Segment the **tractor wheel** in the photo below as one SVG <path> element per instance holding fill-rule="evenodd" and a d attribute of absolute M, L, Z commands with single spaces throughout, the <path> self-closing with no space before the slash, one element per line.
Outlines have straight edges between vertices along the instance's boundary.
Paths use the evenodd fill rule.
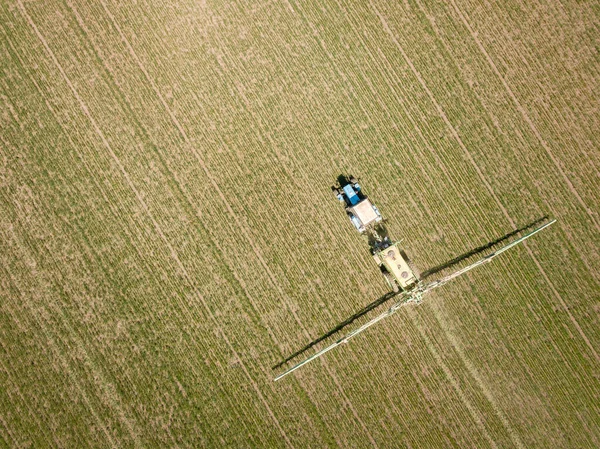
<path fill-rule="evenodd" d="M 349 178 L 349 182 L 352 184 L 356 184 L 358 182 L 357 178 L 356 178 L 352 176 L 352 177 Z"/>
<path fill-rule="evenodd" d="M 420 273 L 417 269 L 416 266 L 411 262 L 413 261 L 408 261 L 407 263 L 409 267 L 412 271 L 416 278 L 419 279 L 420 277 Z"/>
<path fill-rule="evenodd" d="M 392 289 L 396 294 L 399 290 L 399 288 L 394 278 L 391 273 L 387 272 L 382 273 L 392 288 Z"/>

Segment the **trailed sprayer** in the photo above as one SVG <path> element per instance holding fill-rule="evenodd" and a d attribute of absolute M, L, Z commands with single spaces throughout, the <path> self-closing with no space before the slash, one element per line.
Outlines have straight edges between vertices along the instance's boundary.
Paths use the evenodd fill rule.
<path fill-rule="evenodd" d="M 409 291 L 417 284 L 418 280 L 405 253 L 400 247 L 400 242 L 393 242 L 388 235 L 385 227 L 382 222 L 383 218 L 378 208 L 364 193 L 356 178 L 340 176 L 337 185 L 332 186 L 332 190 L 340 202 L 345 205 L 345 210 L 351 222 L 358 232 L 367 236 L 371 252 L 383 275 L 394 292 Z"/>
<path fill-rule="evenodd" d="M 363 192 L 358 180 L 351 176 L 347 177 L 342 175 L 338 177 L 337 185 L 332 186 L 332 190 L 340 202 L 344 204 L 345 210 L 353 226 L 362 234 L 367 236 L 371 253 L 382 273 L 393 289 L 393 293 L 384 296 L 384 299 L 398 298 L 388 309 L 309 357 L 276 376 L 274 380 L 279 380 L 310 362 L 322 356 L 339 345 L 347 342 L 378 322 L 394 314 L 404 305 L 421 302 L 424 295 L 479 266 L 489 263 L 495 258 L 553 224 L 556 220 L 545 217 L 533 223 L 539 226 L 500 248 L 487 254 L 477 261 L 437 280 L 425 282 L 416 275 L 406 254 L 400 247 L 400 242 L 393 242 L 387 234 L 382 217 L 378 209 Z M 324 338 L 319 338 L 302 350 L 295 353 L 276 367 L 288 362 Z M 512 237 L 531 227 L 531 226 L 511 232 L 508 236 Z M 498 242 L 493 243 L 482 248 L 486 250 Z M 336 327 L 336 332 L 347 324 Z M 506 241 L 507 236 L 498 241 Z M 331 332 L 326 336 L 332 336 Z M 473 253 L 478 254 L 479 250 Z"/>

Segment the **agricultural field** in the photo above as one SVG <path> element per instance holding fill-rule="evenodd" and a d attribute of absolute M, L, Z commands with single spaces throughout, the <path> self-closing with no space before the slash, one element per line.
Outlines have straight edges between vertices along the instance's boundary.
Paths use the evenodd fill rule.
<path fill-rule="evenodd" d="M 595 2 L 431 0 L 383 1 L 142 1 L 3 0 L 0 7 L 0 447 L 123 447 L 600 448 L 600 217 L 600 12 Z M 492 262 L 431 293 L 420 306 L 409 305 L 352 341 L 275 383 L 272 366 L 390 290 L 360 237 L 329 189 L 339 174 L 354 174 L 387 219 L 389 234 L 399 240 L 419 270 L 424 271 L 548 214 L 558 223 Z M 384 310 L 379 308 L 358 320 L 357 325 Z"/>

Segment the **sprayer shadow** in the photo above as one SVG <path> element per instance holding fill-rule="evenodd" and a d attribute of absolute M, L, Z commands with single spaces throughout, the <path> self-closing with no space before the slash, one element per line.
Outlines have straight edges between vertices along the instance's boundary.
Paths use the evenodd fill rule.
<path fill-rule="evenodd" d="M 450 260 L 434 267 L 428 269 L 422 272 L 420 279 L 421 281 L 431 276 L 455 265 L 469 258 L 482 253 L 520 233 L 529 229 L 548 219 L 548 216 L 544 216 L 520 228 L 510 232 L 499 238 L 477 247 Z M 324 334 L 289 356 L 284 360 L 272 367 L 273 370 L 277 369 L 305 352 L 317 344 L 338 332 L 372 310 L 376 308 L 403 292 L 389 292 L 366 306 Z"/>
<path fill-rule="evenodd" d="M 504 242 L 519 233 L 534 227 L 540 223 L 548 219 L 548 216 L 544 216 L 530 223 L 525 226 L 510 232 L 495 240 L 473 249 L 444 263 L 426 270 L 421 273 L 421 281 L 443 270 L 451 267 L 471 257 L 479 254 L 493 247 L 494 246 Z"/>

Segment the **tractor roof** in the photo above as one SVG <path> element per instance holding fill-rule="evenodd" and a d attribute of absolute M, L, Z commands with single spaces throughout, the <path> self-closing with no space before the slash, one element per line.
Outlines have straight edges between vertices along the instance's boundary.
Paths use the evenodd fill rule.
<path fill-rule="evenodd" d="M 351 209 L 355 216 L 359 219 L 363 226 L 367 226 L 371 223 L 376 221 L 379 217 L 375 211 L 372 204 L 369 199 L 364 199 L 353 207 Z"/>
<path fill-rule="evenodd" d="M 343 190 L 347 197 L 351 205 L 356 205 L 360 200 L 360 199 L 355 190 L 351 184 L 348 184 L 343 187 Z"/>

